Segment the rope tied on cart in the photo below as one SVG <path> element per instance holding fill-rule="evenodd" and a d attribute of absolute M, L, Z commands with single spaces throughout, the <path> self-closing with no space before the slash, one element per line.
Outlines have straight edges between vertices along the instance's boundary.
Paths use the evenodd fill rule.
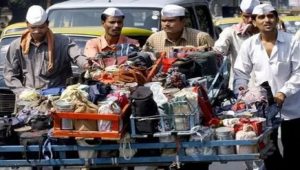
<path fill-rule="evenodd" d="M 201 129 L 201 126 L 197 125 L 199 126 L 193 126 L 195 127 L 191 128 L 190 132 L 194 134 L 195 134 L 200 137 L 200 141 L 203 142 L 204 136 L 198 131 L 201 131 L 202 127 Z"/>
<path fill-rule="evenodd" d="M 42 149 L 42 153 L 45 159 L 48 160 L 53 159 L 53 155 L 52 148 L 51 139 L 50 139 L 52 135 L 53 131 L 53 129 L 52 129 L 47 133 L 47 137 L 43 144 Z M 49 152 L 50 157 L 45 153 L 48 152 Z"/>
<path fill-rule="evenodd" d="M 180 161 L 179 156 L 181 148 L 180 139 L 181 138 L 176 135 L 175 136 L 176 148 L 176 154 L 175 161 L 172 162 L 170 166 L 169 164 L 169 169 L 174 169 L 172 168 L 180 169 L 180 163 L 181 165 Z"/>
<path fill-rule="evenodd" d="M 137 151 L 133 149 L 132 150 L 131 143 L 131 139 L 129 134 L 127 133 L 120 141 L 119 149 L 120 153 L 120 156 L 124 156 L 122 157 L 126 160 L 131 160 L 131 159 L 135 154 Z"/>

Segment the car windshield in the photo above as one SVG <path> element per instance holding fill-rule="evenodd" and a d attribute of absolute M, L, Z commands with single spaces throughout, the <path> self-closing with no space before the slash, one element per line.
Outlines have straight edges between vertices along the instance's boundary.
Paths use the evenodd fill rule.
<path fill-rule="evenodd" d="M 97 26 L 101 25 L 101 15 L 105 8 L 91 8 L 87 9 L 56 9 L 49 12 L 49 27 L 65 27 L 86 26 Z M 152 30 L 153 31 L 159 31 L 159 21 L 160 9 L 140 8 L 120 8 L 123 12 L 125 16 L 124 27 L 134 27 Z"/>

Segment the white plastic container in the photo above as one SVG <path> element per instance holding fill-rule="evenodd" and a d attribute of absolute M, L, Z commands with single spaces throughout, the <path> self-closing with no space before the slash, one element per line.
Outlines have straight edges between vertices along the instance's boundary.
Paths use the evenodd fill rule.
<path fill-rule="evenodd" d="M 216 136 L 217 140 L 231 140 L 235 139 L 233 137 L 233 132 L 232 134 L 233 129 L 228 127 L 220 127 L 216 129 Z M 231 154 L 235 154 L 235 147 L 233 146 L 219 146 L 218 149 L 218 154 L 221 155 Z"/>

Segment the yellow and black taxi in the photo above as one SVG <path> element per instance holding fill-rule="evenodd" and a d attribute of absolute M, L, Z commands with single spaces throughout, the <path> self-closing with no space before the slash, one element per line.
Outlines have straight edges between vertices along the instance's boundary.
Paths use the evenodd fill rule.
<path fill-rule="evenodd" d="M 229 27 L 240 22 L 241 22 L 242 19 L 239 17 L 228 17 L 226 18 L 218 18 L 214 20 L 214 22 L 215 26 L 219 27 L 223 30 L 227 27 Z"/>

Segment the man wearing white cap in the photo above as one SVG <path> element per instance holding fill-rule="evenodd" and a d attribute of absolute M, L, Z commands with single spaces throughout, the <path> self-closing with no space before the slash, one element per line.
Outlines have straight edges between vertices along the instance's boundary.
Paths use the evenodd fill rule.
<path fill-rule="evenodd" d="M 214 41 L 209 34 L 201 31 L 190 28 L 185 27 L 185 15 L 186 11 L 183 7 L 176 5 L 171 4 L 165 6 L 161 11 L 161 23 L 162 31 L 157 32 L 151 35 L 147 40 L 143 48 L 144 50 L 151 49 L 157 52 L 169 52 L 173 46 L 187 46 L 189 45 L 197 47 L 202 46 L 213 47 Z M 202 162 L 204 163 L 187 163 L 179 169 L 184 170 L 199 169 L 203 170 L 208 169 L 210 163 Z"/>
<path fill-rule="evenodd" d="M 231 71 L 229 83 L 229 88 L 232 89 L 233 79 L 233 71 L 232 73 L 233 68 L 237 55 L 242 43 L 247 39 L 254 34 L 258 32 L 258 30 L 252 25 L 252 21 L 251 17 L 253 8 L 258 5 L 260 4 L 259 0 L 242 0 L 241 5 L 240 3 L 241 17 L 242 18 L 241 22 L 230 27 L 224 29 L 217 40 L 214 45 L 214 49 L 220 52 L 229 57 L 231 65 Z"/>
<path fill-rule="evenodd" d="M 75 63 L 83 68 L 89 66 L 85 56 L 82 55 L 78 46 L 66 36 L 54 34 L 52 32 L 48 27 L 47 15 L 45 11 L 41 6 L 33 5 L 28 10 L 26 16 L 27 26 L 27 30 L 23 33 L 21 37 L 12 42 L 6 56 L 6 62 L 4 70 L 4 76 L 6 85 L 16 92 L 26 87 L 38 89 L 42 89 L 66 85 L 66 79 L 72 76 L 71 62 Z"/>
<path fill-rule="evenodd" d="M 84 50 L 84 54 L 88 57 L 95 57 L 96 54 L 102 51 L 113 51 L 115 47 L 115 45 L 120 44 L 133 44 L 137 46 L 139 46 L 139 42 L 138 41 L 122 35 L 121 34 L 122 29 L 125 16 L 121 10 L 117 8 L 107 8 L 102 14 L 101 16 L 102 24 L 105 30 L 105 34 L 100 36 L 100 37 L 92 39 L 88 41 L 87 42 Z"/>
<path fill-rule="evenodd" d="M 242 88 L 246 88 L 250 77 L 249 75 L 251 71 L 255 74 L 255 80 L 257 87 L 264 82 L 268 82 L 271 88 L 275 103 L 281 107 L 281 113 L 284 120 L 281 124 L 281 136 L 283 148 L 283 161 L 280 155 L 277 145 L 277 133 L 276 129 L 271 135 L 273 141 L 276 148 L 275 152 L 265 160 L 266 169 L 276 170 L 289 169 L 288 167 L 298 166 L 299 161 L 295 161 L 294 155 L 299 154 L 300 150 L 299 143 L 299 138 L 297 134 L 300 130 L 300 114 L 298 101 L 300 101 L 300 60 L 299 56 L 300 52 L 300 48 L 299 41 L 293 40 L 292 35 L 278 30 L 277 25 L 279 20 L 277 11 L 269 4 L 262 4 L 255 7 L 252 12 L 253 24 L 258 28 L 260 32 L 245 41 L 242 45 L 234 66 L 234 85 L 235 89 Z"/>
<path fill-rule="evenodd" d="M 161 12 L 161 26 L 163 30 L 153 34 L 148 38 L 144 47 L 142 48 L 146 49 L 151 48 L 158 52 L 163 52 L 161 51 L 169 52 L 171 47 L 176 46 L 184 46 L 191 45 L 196 47 L 201 46 L 207 45 L 209 47 L 213 47 L 214 41 L 208 33 L 203 32 L 190 28 L 185 28 L 185 8 L 177 5 L 166 5 Z"/>

